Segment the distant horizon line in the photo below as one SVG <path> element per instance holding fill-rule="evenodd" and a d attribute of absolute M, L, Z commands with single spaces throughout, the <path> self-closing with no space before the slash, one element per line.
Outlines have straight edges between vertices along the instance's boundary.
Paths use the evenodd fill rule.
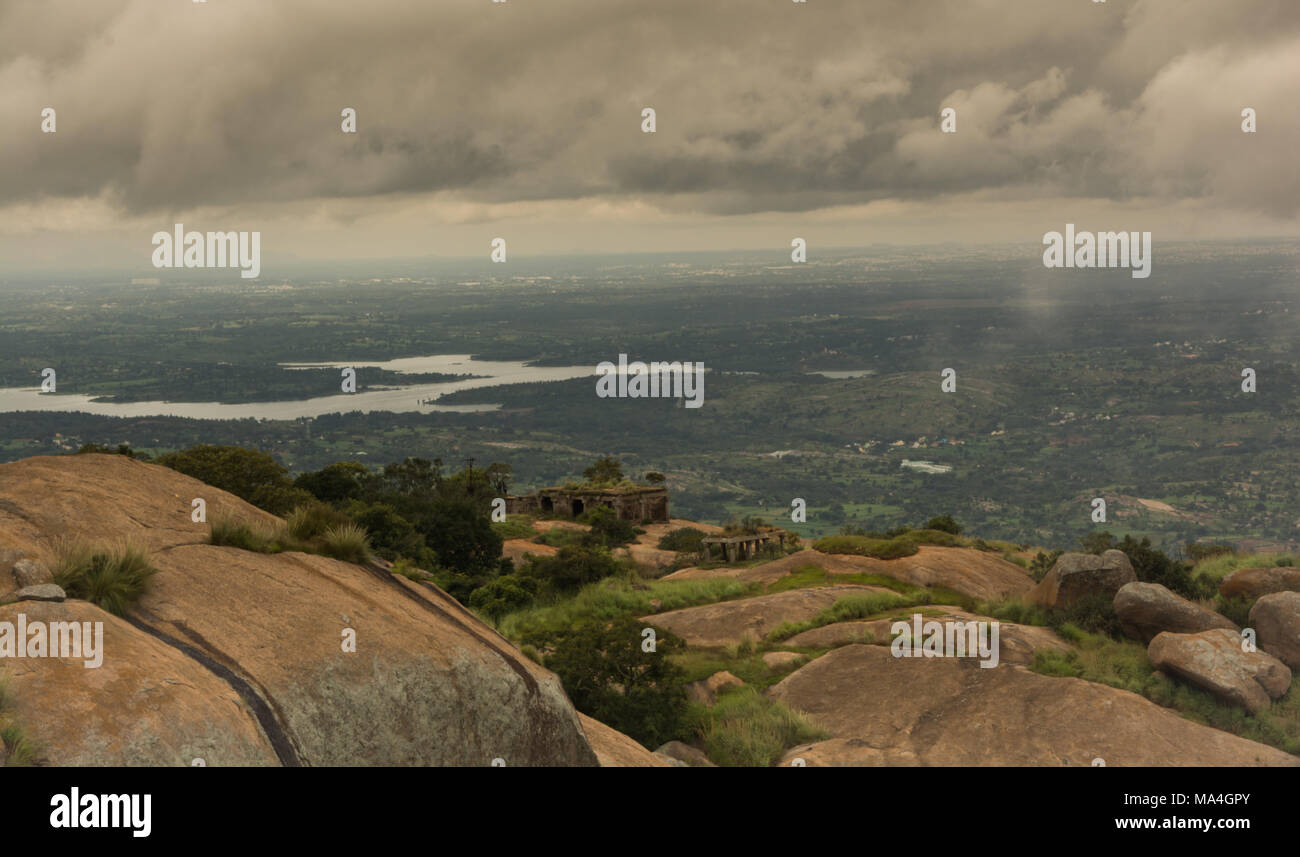
<path fill-rule="evenodd" d="M 716 249 L 611 251 L 599 252 L 511 253 L 510 260 L 502 266 L 503 273 L 513 267 L 515 260 L 556 260 L 569 259 L 598 260 L 700 257 L 744 254 L 750 256 L 772 254 L 774 262 L 785 260 L 785 264 L 815 265 L 818 260 L 814 256 L 804 263 L 789 262 L 789 248 L 778 247 L 768 248 L 742 247 Z M 432 254 L 399 256 L 337 257 L 309 259 L 294 255 L 277 262 L 275 255 L 268 254 L 264 266 L 290 270 L 335 265 L 358 266 L 372 264 L 492 264 L 486 253 L 458 256 Z M 1034 241 L 979 242 L 950 240 L 941 242 L 930 241 L 914 243 L 876 242 L 870 244 L 817 247 L 816 253 L 842 256 L 885 249 L 984 249 L 1032 247 L 1037 255 L 1042 245 Z M 75 274 L 83 276 L 103 275 L 132 276 L 138 279 L 169 279 L 152 266 L 67 267 L 0 267 L 0 276 Z M 1300 235 L 1277 234 L 1250 237 L 1186 238 L 1161 242 L 1166 248 L 1190 245 L 1235 245 L 1293 243 L 1300 249 Z M 205 269 L 183 269 L 192 277 L 204 278 Z"/>

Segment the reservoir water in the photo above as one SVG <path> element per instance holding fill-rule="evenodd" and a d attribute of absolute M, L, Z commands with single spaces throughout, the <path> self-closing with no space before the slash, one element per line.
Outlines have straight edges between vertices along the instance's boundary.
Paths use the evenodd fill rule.
<path fill-rule="evenodd" d="M 216 420 L 255 419 L 288 420 L 354 411 L 371 412 L 484 412 L 498 409 L 500 404 L 443 405 L 423 403 L 453 392 L 501 385 L 558 381 L 597 375 L 594 366 L 532 366 L 521 362 L 476 360 L 467 354 L 405 358 L 379 362 L 280 363 L 286 369 L 354 367 L 362 380 L 366 366 L 402 373 L 438 373 L 471 375 L 475 377 L 446 382 L 374 389 L 361 392 L 298 400 L 240 403 L 194 402 L 96 402 L 93 396 L 74 394 L 42 394 L 38 388 L 0 388 L 0 413 L 23 411 L 79 412 L 122 417 L 168 416 Z"/>

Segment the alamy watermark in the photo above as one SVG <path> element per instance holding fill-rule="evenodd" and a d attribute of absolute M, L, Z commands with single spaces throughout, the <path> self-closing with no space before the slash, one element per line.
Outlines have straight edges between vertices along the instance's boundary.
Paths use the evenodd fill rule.
<path fill-rule="evenodd" d="M 260 276 L 260 256 L 261 232 L 185 232 L 182 224 L 177 223 L 171 233 L 163 231 L 155 232 L 152 239 L 154 247 L 152 262 L 155 268 L 241 268 L 241 278 L 250 279 Z"/>
<path fill-rule="evenodd" d="M 1000 623 L 996 621 L 924 621 L 921 613 L 915 613 L 910 624 L 902 620 L 894 622 L 889 631 L 895 636 L 891 644 L 891 652 L 895 658 L 910 657 L 980 657 L 980 668 L 992 668 L 998 665 L 1000 658 Z"/>
<path fill-rule="evenodd" d="M 682 398 L 686 408 L 702 407 L 704 394 L 704 364 L 700 362 L 628 362 L 626 354 L 619 354 L 618 364 L 608 361 L 601 362 L 596 368 L 600 376 L 596 384 L 597 395 L 601 398 Z"/>
<path fill-rule="evenodd" d="M 103 622 L 46 622 L 39 620 L 28 621 L 25 613 L 18 613 L 16 622 L 0 621 L 0 658 L 54 658 L 81 659 L 85 668 L 92 669 L 99 668 L 103 661 Z"/>
<path fill-rule="evenodd" d="M 1065 233 L 1052 231 L 1044 234 L 1043 243 L 1046 247 L 1043 256 L 1044 266 L 1050 268 L 1079 268 L 1130 267 L 1133 279 L 1150 277 L 1152 261 L 1152 241 L 1150 232 L 1076 232 L 1073 223 L 1067 223 Z"/>

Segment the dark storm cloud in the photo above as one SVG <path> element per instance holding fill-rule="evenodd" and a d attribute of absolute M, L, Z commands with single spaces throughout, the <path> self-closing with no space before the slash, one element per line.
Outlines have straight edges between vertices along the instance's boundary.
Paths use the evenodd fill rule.
<path fill-rule="evenodd" d="M 1243 210 L 1293 218 L 1300 196 L 1294 157 L 1300 126 L 1290 93 L 1300 75 L 1300 4 L 1290 0 L 1113 0 L 1106 4 L 1067 0 L 861 2 L 857 0 L 599 0 L 469 0 L 338 2 L 334 0 L 213 0 L 204 4 L 147 0 L 13 0 L 0 4 L 0 205 L 59 197 L 106 197 L 127 213 L 168 212 L 203 206 L 452 191 L 467 200 L 493 203 L 632 196 L 671 212 L 685 207 L 719 213 L 806 209 L 886 198 L 925 199 L 967 190 L 1018 196 L 1205 198 Z M 357 108 L 361 133 L 345 136 L 338 128 L 342 107 Z M 1239 130 L 1241 108 L 1258 109 L 1260 132 L 1250 137 Z M 40 109 L 58 109 L 58 134 L 39 134 Z M 942 107 L 957 109 L 958 133 L 937 132 Z M 658 133 L 640 133 L 640 110 L 658 110 Z"/>

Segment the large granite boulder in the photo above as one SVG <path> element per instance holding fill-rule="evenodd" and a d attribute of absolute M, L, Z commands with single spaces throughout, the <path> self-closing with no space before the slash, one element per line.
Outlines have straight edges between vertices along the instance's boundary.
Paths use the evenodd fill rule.
<path fill-rule="evenodd" d="M 1241 635 L 1225 628 L 1190 634 L 1160 633 L 1148 645 L 1148 658 L 1153 667 L 1177 676 L 1208 691 L 1226 703 L 1240 706 L 1254 714 L 1269 709 L 1272 700 L 1281 697 L 1290 687 L 1291 671 L 1282 661 L 1263 651 L 1245 652 Z"/>
<path fill-rule="evenodd" d="M 1254 599 L 1274 592 L 1291 591 L 1300 592 L 1300 568 L 1288 567 L 1267 567 L 1265 568 L 1246 568 L 1233 571 L 1221 581 L 1219 591 L 1226 598 L 1244 597 Z"/>
<path fill-rule="evenodd" d="M 1025 594 L 1024 601 L 1049 609 L 1067 607 L 1085 598 L 1096 596 L 1111 598 L 1125 585 L 1136 581 L 1137 577 L 1127 556 L 1119 550 L 1111 549 L 1099 555 L 1080 553 L 1065 553 L 1060 557 L 1041 581 Z"/>
<path fill-rule="evenodd" d="M 1287 591 L 1265 595 L 1257 600 L 1249 614 L 1249 619 L 1257 634 L 1258 646 L 1293 669 L 1300 669 L 1300 593 Z"/>
<path fill-rule="evenodd" d="M 1217 613 L 1180 597 L 1162 585 L 1151 583 L 1134 582 L 1124 585 L 1115 596 L 1113 604 L 1124 634 L 1148 644 L 1160 632 L 1191 633 L 1220 628 L 1235 632 L 1240 630 L 1234 623 Z"/>

